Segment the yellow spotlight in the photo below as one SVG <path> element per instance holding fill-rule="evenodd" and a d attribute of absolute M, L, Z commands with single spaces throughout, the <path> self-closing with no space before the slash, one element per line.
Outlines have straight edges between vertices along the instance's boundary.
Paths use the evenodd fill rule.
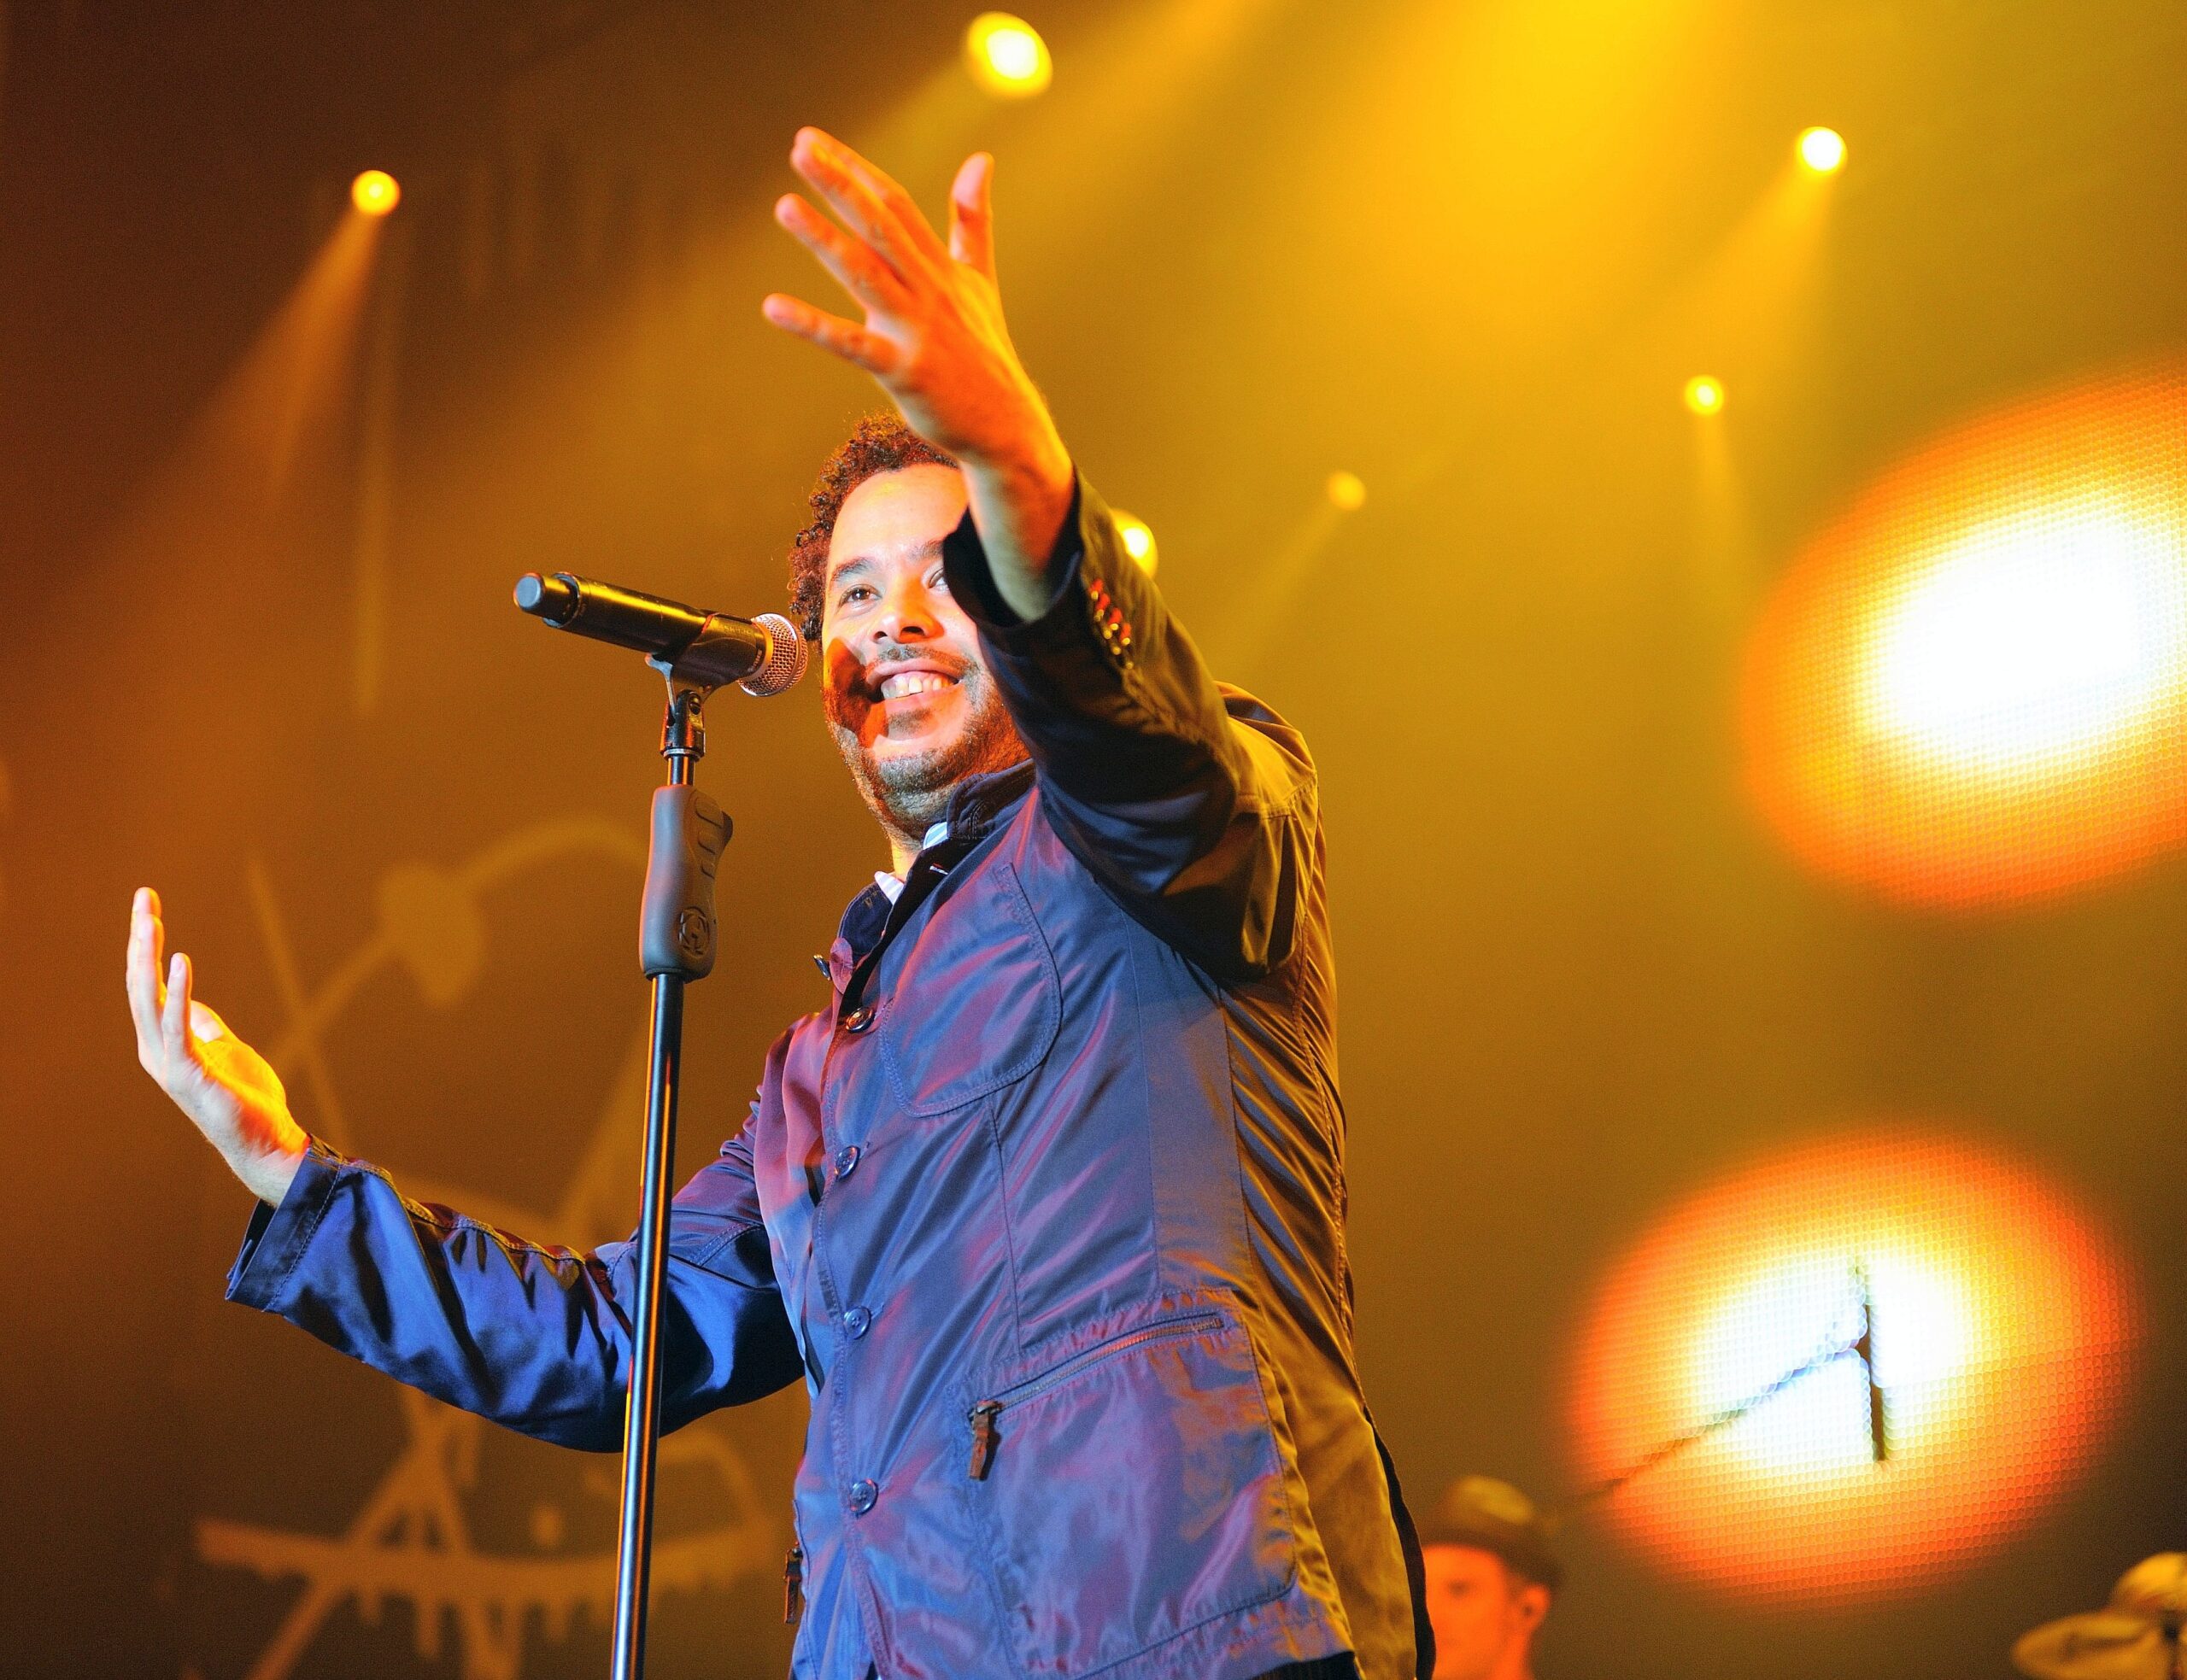
<path fill-rule="evenodd" d="M 1331 473 L 1326 482 L 1326 493 L 1330 502 L 1338 509 L 1346 512 L 1356 511 L 1364 505 L 1367 487 L 1357 475 L 1348 471 L 1340 470 Z"/>
<path fill-rule="evenodd" d="M 1846 152 L 1845 142 L 1839 133 L 1827 126 L 1812 126 L 1803 131 L 1797 138 L 1797 151 L 1802 164 L 1815 174 L 1832 174 L 1843 167 Z"/>
<path fill-rule="evenodd" d="M 401 186 L 393 176 L 382 170 L 370 169 L 359 173 L 353 181 L 351 191 L 352 202 L 358 211 L 370 216 L 385 216 L 396 208 L 401 198 Z"/>
<path fill-rule="evenodd" d="M 1687 381 L 1684 388 L 1684 402 L 1690 411 L 1697 415 L 1712 416 L 1721 413 L 1726 400 L 1726 391 L 1721 381 L 1712 376 L 1697 375 Z"/>
<path fill-rule="evenodd" d="M 1155 572 L 1158 561 L 1158 554 L 1153 534 L 1146 524 L 1135 516 L 1118 511 L 1112 514 L 1122 543 L 1128 555 L 1151 576 Z"/>
<path fill-rule="evenodd" d="M 1052 67 L 1049 50 L 1039 33 L 1021 18 L 1004 12 L 987 12 L 975 19 L 965 35 L 965 59 L 971 75 L 986 91 L 1001 98 L 1023 98 L 1038 95 L 1051 84 Z"/>

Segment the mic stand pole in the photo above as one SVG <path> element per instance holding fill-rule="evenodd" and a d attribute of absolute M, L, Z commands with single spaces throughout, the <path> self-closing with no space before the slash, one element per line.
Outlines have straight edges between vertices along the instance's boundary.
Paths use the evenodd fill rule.
<path fill-rule="evenodd" d="M 680 1068 L 684 987 L 712 971 L 718 931 L 712 904 L 715 870 L 731 826 L 717 805 L 693 784 L 695 764 L 704 753 L 703 704 L 712 688 L 680 678 L 667 662 L 653 660 L 666 678 L 669 692 L 660 750 L 668 764 L 667 781 L 653 796 L 651 839 L 641 927 L 641 963 L 653 987 L 649 1078 L 636 1267 L 613 1648 L 613 1680 L 639 1680 L 642 1673 L 660 1411 L 660 1320 Z"/>

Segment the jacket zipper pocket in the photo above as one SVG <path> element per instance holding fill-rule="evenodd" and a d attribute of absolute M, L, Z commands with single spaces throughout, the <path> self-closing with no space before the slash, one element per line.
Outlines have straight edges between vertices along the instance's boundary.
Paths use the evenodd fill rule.
<path fill-rule="evenodd" d="M 1154 1341 L 1190 1334 L 1224 1322 L 1220 1313 L 1205 1312 L 1151 1325 L 1119 1338 L 1090 1349 L 1038 1377 L 1019 1384 L 974 1404 L 966 1415 L 973 1433 L 968 1472 L 969 1479 L 983 1482 L 988 1476 L 1000 1437 L 996 1421 L 1006 1409 L 1038 1397 L 1094 1365 Z"/>
<path fill-rule="evenodd" d="M 784 1591 L 784 1624 L 794 1624 L 800 1620 L 804 1607 L 803 1578 L 804 1554 L 801 1546 L 794 1543 L 787 1554 L 783 1572 Z"/>

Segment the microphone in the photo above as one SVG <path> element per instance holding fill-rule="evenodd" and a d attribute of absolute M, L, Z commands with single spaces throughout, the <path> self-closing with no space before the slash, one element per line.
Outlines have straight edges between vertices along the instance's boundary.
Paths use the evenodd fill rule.
<path fill-rule="evenodd" d="M 801 677 L 808 660 L 806 641 L 785 618 L 771 612 L 749 620 L 701 611 L 666 600 L 566 573 L 527 574 L 519 579 L 513 592 L 517 606 L 549 625 L 637 651 L 671 676 L 712 688 L 734 682 L 749 695 L 768 697 L 786 691 Z"/>

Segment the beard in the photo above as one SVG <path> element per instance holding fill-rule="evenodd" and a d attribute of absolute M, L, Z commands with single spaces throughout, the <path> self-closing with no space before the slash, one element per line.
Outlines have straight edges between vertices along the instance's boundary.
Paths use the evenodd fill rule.
<path fill-rule="evenodd" d="M 829 729 L 865 802 L 885 830 L 915 851 L 929 828 L 945 817 L 952 790 L 968 777 L 1007 769 L 1029 755 L 997 688 L 983 668 L 973 664 L 961 672 L 957 690 L 967 711 L 962 727 L 923 750 L 875 754 L 864 735 L 877 705 L 855 696 L 831 698 L 827 709 Z"/>

